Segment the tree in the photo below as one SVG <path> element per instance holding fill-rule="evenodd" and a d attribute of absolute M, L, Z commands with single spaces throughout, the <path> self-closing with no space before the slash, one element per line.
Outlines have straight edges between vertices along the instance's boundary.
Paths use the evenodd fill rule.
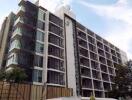
<path fill-rule="evenodd" d="M 131 91 L 130 92 L 129 88 L 132 87 L 132 70 L 131 70 L 129 66 L 128 68 L 128 63 L 127 61 L 126 65 L 117 65 L 116 68 L 116 75 L 114 79 L 115 86 L 114 84 L 112 91 L 109 91 L 109 97 L 118 98 L 118 97 L 128 95 Z"/>
<path fill-rule="evenodd" d="M 21 82 L 26 81 L 24 80 L 28 77 L 27 76 L 24 70 L 25 69 L 23 69 L 19 67 L 13 67 L 9 68 L 5 70 L 1 70 L 0 73 L 0 78 L 1 80 L 5 80 L 11 82 Z"/>
<path fill-rule="evenodd" d="M 6 75 L 5 76 L 5 71 L 6 70 L 2 69 L 0 71 L 0 81 L 3 80 L 4 80 Z"/>

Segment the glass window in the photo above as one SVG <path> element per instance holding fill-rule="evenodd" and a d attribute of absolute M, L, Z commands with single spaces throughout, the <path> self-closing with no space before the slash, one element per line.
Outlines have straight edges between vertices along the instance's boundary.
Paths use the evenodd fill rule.
<path fill-rule="evenodd" d="M 33 74 L 33 81 L 36 82 L 42 82 L 42 72 L 43 71 L 34 69 Z"/>
<path fill-rule="evenodd" d="M 45 30 L 45 23 L 39 20 L 38 19 L 37 26 L 38 28 L 42 30 Z"/>
<path fill-rule="evenodd" d="M 24 66 L 24 67 L 28 67 L 28 68 L 33 66 L 33 60 L 34 56 L 33 55 L 29 53 L 24 51 L 20 51 L 18 54 L 18 64 Z"/>
<path fill-rule="evenodd" d="M 15 48 L 21 48 L 21 44 L 19 40 L 13 40 L 12 42 L 11 40 L 10 49 L 11 50 Z"/>
<path fill-rule="evenodd" d="M 36 51 L 38 53 L 43 53 L 44 47 L 44 45 L 40 43 L 36 42 L 35 52 Z"/>
<path fill-rule="evenodd" d="M 41 67 L 43 67 L 43 57 L 39 56 L 36 55 L 34 58 L 34 66 Z"/>
<path fill-rule="evenodd" d="M 49 23 L 49 31 L 54 33 L 58 35 L 63 37 L 63 30 L 55 25 L 51 23 Z"/>
<path fill-rule="evenodd" d="M 63 21 L 61 19 L 54 15 L 50 13 L 49 14 L 49 20 L 62 27 L 63 25 Z"/>
<path fill-rule="evenodd" d="M 38 19 L 43 20 L 45 20 L 45 12 L 43 10 L 39 9 L 39 12 Z"/>
<path fill-rule="evenodd" d="M 44 39 L 44 33 L 40 31 L 37 31 L 36 38 L 36 40 L 42 41 L 43 43 Z"/>

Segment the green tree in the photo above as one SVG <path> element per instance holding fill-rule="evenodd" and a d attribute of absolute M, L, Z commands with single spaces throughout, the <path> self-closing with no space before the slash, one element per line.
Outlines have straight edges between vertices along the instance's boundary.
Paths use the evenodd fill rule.
<path fill-rule="evenodd" d="M 130 66 L 129 68 L 127 63 L 126 65 L 117 65 L 116 68 L 116 75 L 114 79 L 115 86 L 114 84 L 112 91 L 109 91 L 109 97 L 117 98 L 121 96 L 123 97 L 124 96 L 128 94 L 130 94 L 128 93 L 132 91 L 129 90 L 129 87 L 132 87 L 132 83 L 131 85 L 132 81 L 132 69 L 131 71 Z"/>
<path fill-rule="evenodd" d="M 2 69 L 0 71 L 0 81 L 3 81 L 5 79 L 6 73 L 5 75 L 5 71 L 6 70 Z"/>
<path fill-rule="evenodd" d="M 0 78 L 1 80 L 5 80 L 11 82 L 22 82 L 26 80 L 27 76 L 24 69 L 23 69 L 19 67 L 12 67 L 10 68 L 9 68 L 5 70 L 1 70 L 0 73 Z"/>

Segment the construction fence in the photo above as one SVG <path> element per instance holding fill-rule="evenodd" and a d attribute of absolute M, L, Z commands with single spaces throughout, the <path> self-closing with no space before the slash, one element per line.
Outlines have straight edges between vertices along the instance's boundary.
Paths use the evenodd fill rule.
<path fill-rule="evenodd" d="M 35 85 L 31 84 L 14 83 L 8 82 L 0 81 L 0 100 L 42 100 L 54 98 L 63 97 L 71 97 L 73 94 L 73 90 L 69 88 L 60 87 L 48 86 Z"/>

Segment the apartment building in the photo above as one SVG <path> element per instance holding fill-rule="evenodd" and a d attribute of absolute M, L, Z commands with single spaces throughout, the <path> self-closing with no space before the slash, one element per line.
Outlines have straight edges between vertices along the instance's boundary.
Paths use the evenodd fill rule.
<path fill-rule="evenodd" d="M 7 63 L 4 67 L 8 68 L 13 66 L 17 66 L 25 69 L 28 76 L 28 81 L 38 85 L 42 85 L 45 83 L 50 86 L 64 87 L 69 88 L 73 88 L 73 96 L 78 97 L 78 96 L 85 97 L 89 97 L 92 92 L 95 97 L 107 97 L 107 92 L 112 89 L 113 84 L 113 79 L 116 74 L 115 71 L 115 66 L 118 64 L 123 64 L 127 60 L 126 54 L 118 48 L 109 42 L 93 32 L 78 22 L 76 21 L 76 17 L 74 13 L 70 10 L 69 6 L 63 7 L 58 8 L 54 14 L 50 12 L 43 7 L 38 4 L 40 3 L 34 4 L 28 1 L 21 0 L 19 4 L 20 8 L 15 16 L 16 16 L 16 20 L 15 20 L 11 29 L 11 35 L 8 41 L 0 46 L 5 46 L 9 43 L 10 45 L 8 50 L 8 56 L 6 60 Z M 1 38 L 3 43 L 4 37 Z M 5 60 L 0 60 L 3 61 Z"/>
<path fill-rule="evenodd" d="M 8 53 L 10 42 L 11 37 L 12 33 L 13 26 L 16 16 L 13 12 L 11 12 L 8 17 L 7 16 L 3 22 L 0 33 L 0 67 L 2 67 L 6 66 L 6 62 L 8 57 Z"/>

